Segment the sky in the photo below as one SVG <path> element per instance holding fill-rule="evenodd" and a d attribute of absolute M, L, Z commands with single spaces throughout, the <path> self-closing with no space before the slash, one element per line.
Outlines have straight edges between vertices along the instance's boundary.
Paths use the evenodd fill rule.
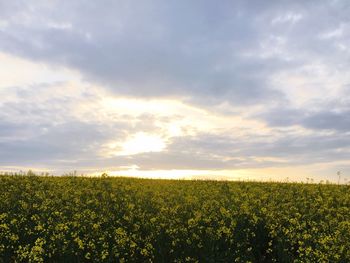
<path fill-rule="evenodd" d="M 337 171 L 341 171 L 341 182 L 350 178 L 350 2 L 345 0 L 276 1 L 244 0 L 233 1 L 185 0 L 170 1 L 150 0 L 137 1 L 129 0 L 11 0 L 0 0 L 0 171 L 34 170 L 60 174 L 75 171 L 86 174 L 98 174 L 106 171 L 110 174 L 159 178 L 302 181 L 338 180 Z"/>

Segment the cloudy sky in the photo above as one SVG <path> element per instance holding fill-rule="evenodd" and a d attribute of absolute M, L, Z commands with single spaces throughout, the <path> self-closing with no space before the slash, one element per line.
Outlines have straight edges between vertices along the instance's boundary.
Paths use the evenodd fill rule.
<path fill-rule="evenodd" d="M 337 180 L 337 171 L 341 169 L 344 179 L 350 176 L 350 2 L 345 0 L 321 1 L 239 1 L 179 0 L 175 1 L 85 0 L 0 0 L 0 171 L 13 171 L 31 169 L 59 174 L 73 170 L 90 174 L 107 171 L 111 174 L 162 177 L 167 178 L 199 178 L 277 180 L 304 180 L 308 177 L 317 180 Z"/>

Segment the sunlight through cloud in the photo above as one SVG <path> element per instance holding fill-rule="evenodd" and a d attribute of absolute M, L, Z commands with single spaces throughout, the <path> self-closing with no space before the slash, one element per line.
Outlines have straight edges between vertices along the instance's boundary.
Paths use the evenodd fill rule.
<path fill-rule="evenodd" d="M 156 135 L 149 134 L 142 132 L 141 132 L 134 135 L 129 139 L 121 145 L 122 150 L 114 154 L 117 155 L 133 155 L 141 153 L 152 152 L 160 152 L 164 150 L 166 146 L 166 144 L 164 140 L 160 137 Z"/>

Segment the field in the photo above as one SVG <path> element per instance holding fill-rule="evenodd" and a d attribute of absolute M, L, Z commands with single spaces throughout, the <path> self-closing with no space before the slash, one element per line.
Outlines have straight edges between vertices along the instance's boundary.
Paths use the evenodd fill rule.
<path fill-rule="evenodd" d="M 0 176 L 0 262 L 257 262 L 350 262 L 350 187 L 343 185 L 335 185 L 276 183 L 157 180 L 122 178 L 104 178 L 33 176 Z"/>

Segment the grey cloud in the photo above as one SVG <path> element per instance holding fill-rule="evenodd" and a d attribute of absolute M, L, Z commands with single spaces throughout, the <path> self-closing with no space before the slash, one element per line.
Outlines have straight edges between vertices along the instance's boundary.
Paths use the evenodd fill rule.
<path fill-rule="evenodd" d="M 307 135 L 301 136 L 292 132 L 284 132 L 284 137 L 270 138 L 270 141 L 264 136 L 258 136 L 252 135 L 249 137 L 241 138 L 226 134 L 202 133 L 192 137 L 190 136 L 173 138 L 165 151 L 144 153 L 128 156 L 121 156 L 96 160 L 95 165 L 99 167 L 108 167 L 127 166 L 136 165 L 143 170 L 158 170 L 179 169 L 202 170 L 243 169 L 274 167 L 282 167 L 294 165 L 306 165 L 318 163 L 331 163 L 337 161 L 347 161 L 350 153 L 348 149 L 350 145 L 350 136 L 346 134 L 333 136 L 319 134 Z"/>
<path fill-rule="evenodd" d="M 31 137 L 21 139 L 17 137 L 15 139 L 0 141 L 0 156 L 1 164 L 4 165 L 11 163 L 16 164 L 22 163 L 31 164 L 49 163 L 53 161 L 76 159 L 93 158 L 96 156 L 96 150 L 98 150 L 101 144 L 111 137 L 111 132 L 116 138 L 120 137 L 124 139 L 125 135 L 121 132 L 118 133 L 118 129 L 106 131 L 105 126 L 100 125 L 93 123 L 84 123 L 80 121 L 75 121 L 53 126 L 44 130 L 36 130 L 34 126 L 30 127 L 38 132 Z"/>
<path fill-rule="evenodd" d="M 93 94 L 81 94 L 77 97 L 65 96 L 39 97 L 43 89 L 52 90 L 50 85 L 41 85 L 37 96 L 32 95 L 40 86 L 35 86 L 25 89 L 17 88 L 17 101 L 0 100 L 0 161 L 4 165 L 21 163 L 31 165 L 43 163 L 56 167 L 76 168 L 89 166 L 104 167 L 117 167 L 136 164 L 145 169 L 216 169 L 245 168 L 286 165 L 272 158 L 288 158 L 288 164 L 298 164 L 348 159 L 350 116 L 349 107 L 345 104 L 337 110 L 338 105 L 322 102 L 318 110 L 290 108 L 281 86 L 278 91 L 274 89 L 271 77 L 281 72 L 287 73 L 314 62 L 319 62 L 347 75 L 349 66 L 349 22 L 348 18 L 350 5 L 345 1 L 222 1 L 165 1 L 152 0 L 139 2 L 127 1 L 27 1 L 15 0 L 11 1 L 0 1 L 0 20 L 7 22 L 0 27 L 0 50 L 36 61 L 77 69 L 86 81 L 99 83 L 115 94 L 145 97 L 178 97 L 190 103 L 209 107 L 226 101 L 231 105 L 250 106 L 265 105 L 266 112 L 252 118 L 266 121 L 272 130 L 270 137 L 248 136 L 242 138 L 227 134 L 203 133 L 195 137 L 173 138 L 166 151 L 159 153 L 149 153 L 111 158 L 100 158 L 95 151 L 104 143 L 137 131 L 159 131 L 156 123 L 158 119 L 150 113 L 139 117 L 131 123 L 128 114 L 117 116 L 111 124 L 98 121 L 98 112 L 92 113 L 91 118 L 84 120 L 72 115 L 75 105 L 93 98 Z M 314 130 L 312 135 L 302 135 L 278 130 L 296 125 Z M 321 37 L 340 27 L 344 31 L 336 37 Z M 323 130 L 333 130 L 333 135 L 322 135 Z M 263 157 L 272 157 L 271 161 L 258 161 Z M 298 21 L 292 21 L 294 16 L 299 16 Z M 277 104 L 278 108 L 270 109 Z"/>
<path fill-rule="evenodd" d="M 267 122 L 269 126 L 279 126 L 281 127 L 286 126 L 290 126 L 300 124 L 300 120 L 304 117 L 305 117 L 305 113 L 303 111 L 295 109 L 281 108 L 275 108 L 263 114 L 260 114 L 256 117 L 260 117 L 263 119 Z"/>
<path fill-rule="evenodd" d="M 221 1 L 219 5 L 210 1 L 177 1 L 172 3 L 154 0 L 135 4 L 129 1 L 106 1 L 101 2 L 89 1 L 57 1 L 32 3 L 27 1 L 4 4 L 3 16 L 10 24 L 0 33 L 0 48 L 7 52 L 48 63 L 72 67 L 82 72 L 87 80 L 97 82 L 107 87 L 116 94 L 126 94 L 134 96 L 147 97 L 181 96 L 191 102 L 204 105 L 217 104 L 224 101 L 234 104 L 267 104 L 285 99 L 282 92 L 273 89 L 270 80 L 271 76 L 281 71 L 295 68 L 317 59 L 343 70 L 347 63 L 344 59 L 344 53 L 336 45 L 348 43 L 349 34 L 345 33 L 337 39 L 321 39 L 319 36 L 347 22 L 349 7 L 345 1 L 325 1 L 321 4 L 317 1 L 271 1 L 262 3 L 261 1 Z M 264 53 L 262 43 L 272 37 L 281 37 L 285 39 L 281 54 L 275 54 L 271 57 L 260 56 Z M 300 21 L 295 22 L 288 21 L 288 16 L 301 15 Z M 286 59 L 286 55 L 294 57 L 291 61 Z M 268 48 L 276 48 L 272 42 Z M 271 23 L 278 18 L 281 22 Z M 254 56 L 245 56 L 251 52 Z"/>
<path fill-rule="evenodd" d="M 286 127 L 296 125 L 302 126 L 302 127 L 315 130 L 332 130 L 340 132 L 350 132 L 350 108 L 345 108 L 335 111 L 330 107 L 329 111 L 324 109 L 309 111 L 305 109 L 280 108 L 271 110 L 263 114 L 260 114 L 259 117 L 266 121 L 269 126 L 280 127 Z"/>
<path fill-rule="evenodd" d="M 107 86 L 116 93 L 128 94 L 138 96 L 190 96 L 193 100 L 203 103 L 217 103 L 224 100 L 237 104 L 261 103 L 271 100 L 278 100 L 283 94 L 270 88 L 269 77 L 273 72 L 293 66 L 282 57 L 268 58 L 243 56 L 244 52 L 259 51 L 261 40 L 273 33 L 273 29 L 267 27 L 272 18 L 263 16 L 275 8 L 280 11 L 281 5 L 261 4 L 258 0 L 250 3 L 225 1 L 218 5 L 211 2 L 181 1 L 166 3 L 159 1 L 151 1 L 134 5 L 126 1 L 84 2 L 68 2 L 54 1 L 53 4 L 38 3 L 36 8 L 31 8 L 32 3 L 26 3 L 20 10 L 14 9 L 19 18 L 24 14 L 30 17 L 29 22 L 14 21 L 17 16 L 9 17 L 10 25 L 1 35 L 2 49 L 31 59 L 45 61 L 49 63 L 69 66 L 80 70 L 87 80 L 99 82 Z M 58 24 L 50 27 L 49 24 Z"/>
<path fill-rule="evenodd" d="M 54 167 L 56 171 L 85 170 L 90 167 L 96 170 L 110 168 L 121 169 L 126 166 L 136 165 L 145 170 L 168 169 L 196 169 L 203 170 L 256 168 L 269 167 L 281 167 L 287 165 L 296 165 L 347 160 L 349 155 L 350 138 L 348 133 L 337 133 L 333 135 L 318 133 L 314 133 L 310 135 L 300 135 L 292 130 L 288 131 L 275 129 L 270 135 L 260 136 L 248 133 L 243 137 L 228 133 L 203 132 L 194 136 L 176 137 L 171 140 L 165 151 L 145 153 L 128 156 L 105 157 L 98 154 L 102 145 L 114 140 L 125 140 L 128 134 L 139 131 L 161 131 L 155 124 L 157 117 L 150 115 L 142 115 L 131 125 L 130 117 L 126 116 L 112 123 L 106 123 L 91 119 L 85 121 L 66 116 L 66 121 L 60 124 L 51 123 L 49 119 L 45 119 L 37 124 L 18 122 L 1 121 L 0 146 L 0 165 L 21 165 Z M 22 132 L 23 137 L 18 135 Z M 123 121 L 125 117 L 128 121 Z M 9 138 L 11 134 L 15 136 Z"/>
<path fill-rule="evenodd" d="M 302 124 L 306 127 L 314 129 L 324 129 L 337 130 L 341 131 L 350 132 L 350 111 L 339 112 L 335 112 L 323 111 L 324 112 L 319 112 L 310 116 L 309 116 L 302 121 Z"/>
<path fill-rule="evenodd" d="M 6 97 L 0 103 L 0 166 L 12 165 L 51 166 L 59 169 L 71 163 L 80 167 L 79 161 L 88 160 L 89 165 L 93 165 L 96 159 L 100 158 L 99 153 L 103 145 L 111 141 L 124 141 L 129 134 L 138 131 L 152 131 L 156 129 L 155 118 L 151 116 L 130 116 L 123 113 L 105 117 L 101 116 L 97 108 L 90 108 L 85 117 L 73 114 L 85 103 L 90 102 L 93 106 L 97 99 L 91 100 L 90 95 L 81 94 L 77 96 L 68 94 L 57 97 L 55 95 L 57 90 L 62 88 L 58 85 L 47 86 L 39 83 L 31 88 L 12 88 L 10 93 L 19 95 Z"/>

